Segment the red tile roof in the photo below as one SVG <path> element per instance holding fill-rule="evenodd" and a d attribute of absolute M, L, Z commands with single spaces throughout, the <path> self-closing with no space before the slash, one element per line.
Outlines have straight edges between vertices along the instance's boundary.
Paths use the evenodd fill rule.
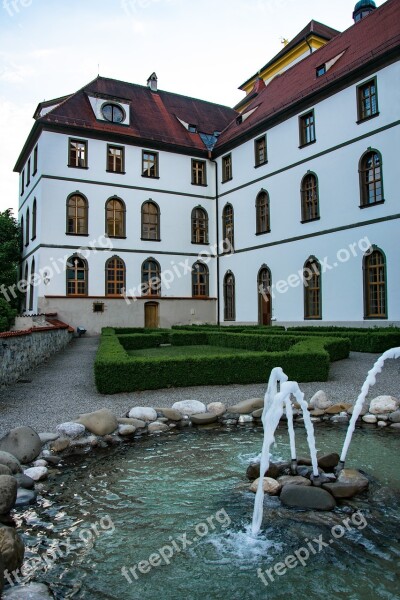
<path fill-rule="evenodd" d="M 258 73 L 262 73 L 266 69 L 284 56 L 299 44 L 299 43 L 312 35 L 315 35 L 326 40 L 330 40 L 340 33 L 339 31 L 312 19 L 302 31 L 297 34 L 284 48 L 261 68 L 259 72 L 255 74 L 243 83 L 238 89 L 243 89 L 250 81 L 256 77 Z"/>
<path fill-rule="evenodd" d="M 94 80 L 37 121 L 44 124 L 58 124 L 112 134 L 128 136 L 134 140 L 171 144 L 185 148 L 204 151 L 205 147 L 198 133 L 189 133 L 178 119 L 197 126 L 197 132 L 212 134 L 225 128 L 237 114 L 232 108 L 164 91 L 153 92 L 147 87 L 106 78 L 99 76 Z M 88 99 L 88 93 L 127 101 L 130 105 L 130 126 L 124 126 L 97 120 Z"/>
<path fill-rule="evenodd" d="M 313 103 L 316 94 L 354 72 L 360 67 L 376 63 L 378 59 L 383 59 L 391 53 L 400 55 L 400 0 L 389 0 L 365 18 L 334 38 L 324 46 L 273 79 L 246 108 L 244 113 L 258 107 L 252 115 L 239 124 L 235 120 L 223 131 L 216 146 L 217 153 L 224 151 L 227 144 L 234 145 L 236 139 L 247 133 L 250 138 L 252 129 L 266 125 L 270 121 L 277 119 L 300 101 Z M 343 56 L 322 77 L 316 78 L 316 68 L 344 52 Z"/>

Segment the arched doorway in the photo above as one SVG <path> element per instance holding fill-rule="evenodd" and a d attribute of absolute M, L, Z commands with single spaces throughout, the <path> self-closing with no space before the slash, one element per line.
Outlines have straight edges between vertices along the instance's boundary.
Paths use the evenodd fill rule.
<path fill-rule="evenodd" d="M 272 307 L 271 284 L 271 273 L 269 268 L 263 265 L 258 274 L 258 314 L 258 321 L 259 325 L 270 326 L 272 317 Z"/>
<path fill-rule="evenodd" d="M 146 302 L 144 307 L 145 319 L 145 328 L 158 328 L 159 324 L 159 303 L 155 302 Z"/>

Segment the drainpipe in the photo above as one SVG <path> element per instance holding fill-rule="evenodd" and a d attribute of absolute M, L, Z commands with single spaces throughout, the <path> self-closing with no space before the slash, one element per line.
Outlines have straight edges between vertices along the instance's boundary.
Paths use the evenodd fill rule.
<path fill-rule="evenodd" d="M 310 50 L 310 54 L 312 54 L 312 48 L 308 40 L 308 38 L 309 37 L 305 36 L 304 39 L 308 46 Z"/>
<path fill-rule="evenodd" d="M 217 325 L 220 326 L 220 270 L 219 247 L 219 205 L 218 182 L 218 162 L 211 158 L 211 151 L 209 151 L 208 155 L 210 162 L 214 163 L 215 167 L 215 189 L 216 197 L 215 195 L 216 203 L 216 232 L 217 246 L 216 250 L 217 270 Z"/>

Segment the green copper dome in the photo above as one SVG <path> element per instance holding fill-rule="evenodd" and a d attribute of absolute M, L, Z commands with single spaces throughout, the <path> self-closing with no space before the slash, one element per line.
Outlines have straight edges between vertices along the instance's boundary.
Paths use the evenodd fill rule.
<path fill-rule="evenodd" d="M 376 2 L 375 4 L 374 0 L 359 0 L 355 6 L 354 11 L 355 12 L 363 8 L 367 8 L 371 7 L 372 8 L 376 8 Z"/>

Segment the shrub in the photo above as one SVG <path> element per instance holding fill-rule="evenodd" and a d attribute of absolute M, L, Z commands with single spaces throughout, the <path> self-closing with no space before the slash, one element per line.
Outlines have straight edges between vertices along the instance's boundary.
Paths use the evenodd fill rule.
<path fill-rule="evenodd" d="M 376 353 L 382 353 L 391 348 L 400 346 L 400 328 L 356 328 L 334 327 L 297 327 L 295 328 L 290 328 L 288 332 L 301 335 L 328 337 L 347 337 L 350 341 L 350 348 L 352 351 Z"/>
<path fill-rule="evenodd" d="M 8 302 L 4 299 L 0 299 L 0 332 L 4 332 L 9 331 L 11 327 L 14 323 L 15 317 L 17 313 L 16 310 L 12 309 Z"/>

